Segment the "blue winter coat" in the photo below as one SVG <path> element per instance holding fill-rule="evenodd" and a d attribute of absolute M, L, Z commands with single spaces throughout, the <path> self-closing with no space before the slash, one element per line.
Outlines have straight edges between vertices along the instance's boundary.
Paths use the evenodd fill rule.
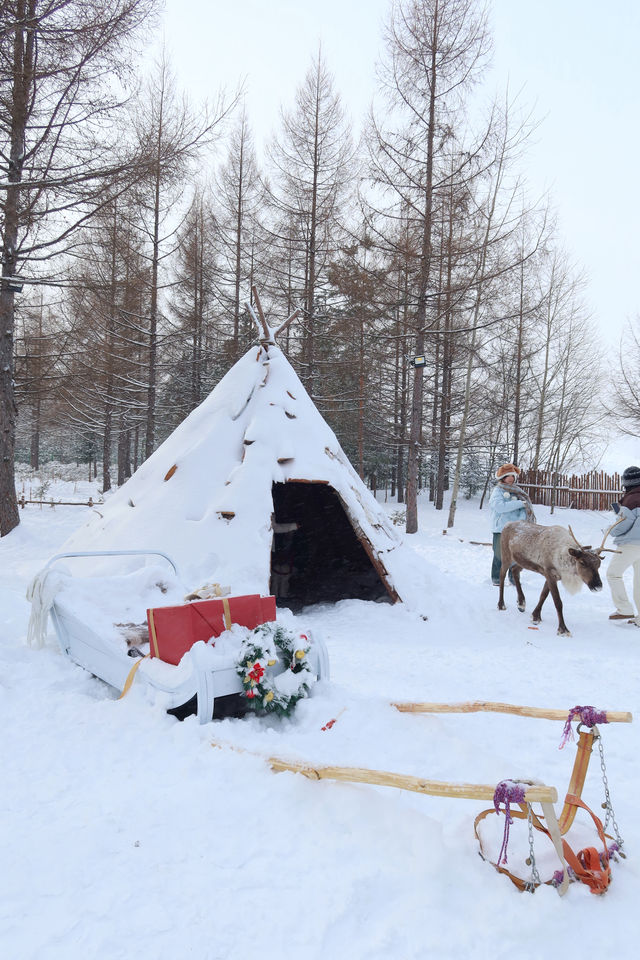
<path fill-rule="evenodd" d="M 526 519 L 526 509 L 523 501 L 514 494 L 496 484 L 489 500 L 489 507 L 491 511 L 492 527 L 492 533 L 500 533 L 507 522 Z"/>
<path fill-rule="evenodd" d="M 620 505 L 619 517 L 623 518 L 621 522 L 613 529 L 612 536 L 615 544 L 620 545 L 628 543 L 640 543 L 640 507 L 636 507 L 632 509 L 623 505 Z"/>

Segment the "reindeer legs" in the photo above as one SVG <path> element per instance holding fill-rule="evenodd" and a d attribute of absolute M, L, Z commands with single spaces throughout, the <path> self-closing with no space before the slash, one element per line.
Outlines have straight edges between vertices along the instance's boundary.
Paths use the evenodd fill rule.
<path fill-rule="evenodd" d="M 513 578 L 517 593 L 517 607 L 520 612 L 524 612 L 526 607 L 525 597 L 522 588 L 520 578 L 520 573 L 523 568 L 516 563 L 514 563 L 511 568 Z"/>
<path fill-rule="evenodd" d="M 523 567 L 514 560 L 509 551 L 503 549 L 502 554 L 502 563 L 500 573 L 500 584 L 498 610 L 505 610 L 506 606 L 504 600 L 504 584 L 507 575 L 510 569 L 517 592 L 517 607 L 520 612 L 525 611 L 525 599 L 520 580 L 520 573 Z"/>
<path fill-rule="evenodd" d="M 549 591 L 552 595 L 558 616 L 558 627 L 557 634 L 561 636 L 572 636 L 566 625 L 563 616 L 563 608 L 561 599 L 556 581 L 552 580 L 549 584 Z"/>
<path fill-rule="evenodd" d="M 500 573 L 499 595 L 498 610 L 506 610 L 506 606 L 504 600 L 504 584 L 510 564 L 503 558 Z"/>
<path fill-rule="evenodd" d="M 545 578 L 544 585 L 542 589 L 538 603 L 532 613 L 532 622 L 536 624 L 541 622 L 541 609 L 549 593 L 549 585 Z"/>
<path fill-rule="evenodd" d="M 558 617 L 558 628 L 557 633 L 561 636 L 571 636 L 563 617 L 563 607 L 556 580 L 545 580 L 538 603 L 532 613 L 532 622 L 537 624 L 541 622 L 541 609 L 549 593 L 551 593 L 556 609 Z"/>

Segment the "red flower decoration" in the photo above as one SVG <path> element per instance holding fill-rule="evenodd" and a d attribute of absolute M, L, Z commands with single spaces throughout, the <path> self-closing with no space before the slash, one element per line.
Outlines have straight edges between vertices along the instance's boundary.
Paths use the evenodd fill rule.
<path fill-rule="evenodd" d="M 251 671 L 247 675 L 249 679 L 259 684 L 265 672 L 264 668 L 262 666 L 259 662 L 256 662 L 253 667 Z"/>

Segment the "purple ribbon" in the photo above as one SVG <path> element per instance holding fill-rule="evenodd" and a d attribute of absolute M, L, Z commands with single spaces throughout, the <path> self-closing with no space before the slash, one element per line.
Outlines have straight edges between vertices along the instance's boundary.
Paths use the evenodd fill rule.
<path fill-rule="evenodd" d="M 502 845 L 497 863 L 507 863 L 507 850 L 509 835 L 509 829 L 513 821 L 510 810 L 510 805 L 512 802 L 519 803 L 524 801 L 525 795 L 525 788 L 511 779 L 499 782 L 495 790 L 493 800 L 496 813 L 500 814 L 500 804 L 504 802 L 505 808 L 505 825 Z"/>
<path fill-rule="evenodd" d="M 599 711 L 595 707 L 587 705 L 582 707 L 578 705 L 570 709 L 565 724 L 559 749 L 563 748 L 568 740 L 574 740 L 571 724 L 573 720 L 577 718 L 581 723 L 590 728 L 598 724 L 608 723 L 606 711 Z"/>

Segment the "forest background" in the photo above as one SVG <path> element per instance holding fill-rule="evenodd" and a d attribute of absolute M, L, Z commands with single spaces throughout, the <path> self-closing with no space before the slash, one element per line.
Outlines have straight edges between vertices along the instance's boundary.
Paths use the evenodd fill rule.
<path fill-rule="evenodd" d="M 171 61 L 168 42 L 159 45 L 163 9 L 153 0 L 3 0 L 0 10 L 0 194 L 3 254 L 0 313 L 0 525 L 3 536 L 20 521 L 15 494 L 15 462 L 81 461 L 100 473 L 103 490 L 122 483 L 202 399 L 257 337 L 248 308 L 257 287 L 266 315 L 277 325 L 299 309 L 280 344 L 360 473 L 372 486 L 385 486 L 407 507 L 407 532 L 417 529 L 417 492 L 424 488 L 438 510 L 451 488 L 449 524 L 453 523 L 458 494 L 482 487 L 497 462 L 508 460 L 555 472 L 595 466 L 613 433 L 637 434 L 640 423 L 640 321 L 632 317 L 620 323 L 621 343 L 602 345 L 584 274 L 563 243 L 551 197 L 538 198 L 525 176 L 541 120 L 506 84 L 496 93 L 490 10 L 476 0 L 401 0 L 386 9 L 371 109 L 349 118 L 330 65 L 330 53 L 319 41 L 294 90 L 283 88 L 279 121 L 267 134 L 263 116 L 251 117 L 247 80 L 233 74 L 210 102 L 190 102 Z"/>

